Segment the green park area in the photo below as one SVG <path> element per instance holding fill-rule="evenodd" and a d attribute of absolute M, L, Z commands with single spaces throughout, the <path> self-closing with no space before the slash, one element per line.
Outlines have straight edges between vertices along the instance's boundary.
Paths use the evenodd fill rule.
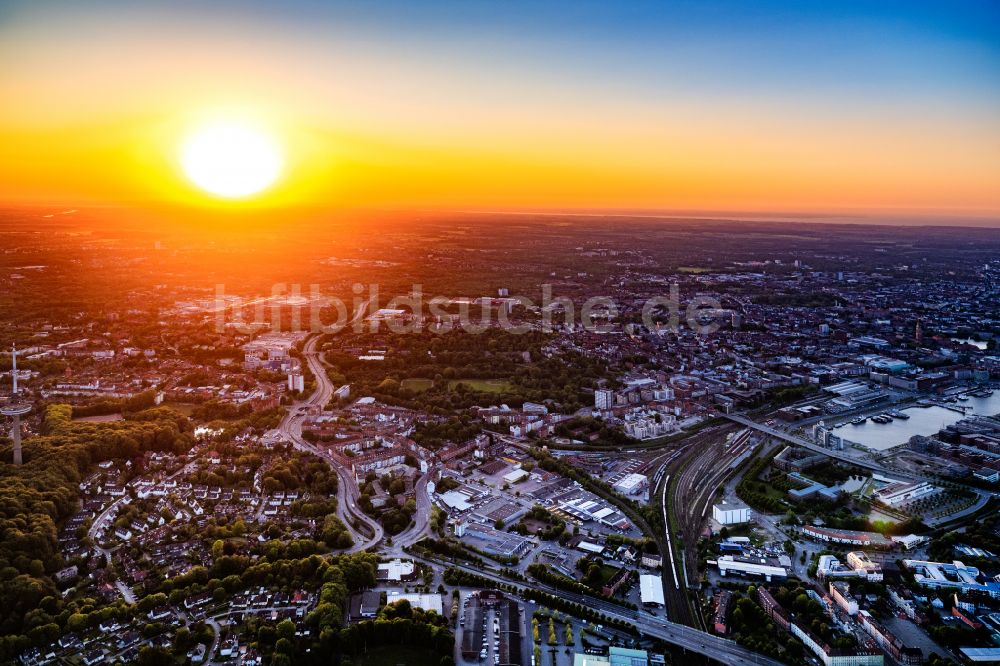
<path fill-rule="evenodd" d="M 505 380 L 493 379 L 462 378 L 448 381 L 448 389 L 452 391 L 456 390 L 460 384 L 465 386 L 469 390 L 487 393 L 501 393 L 511 389 L 511 384 Z M 427 391 L 434 386 L 433 380 L 422 378 L 407 378 L 400 382 L 402 388 L 417 392 Z"/>

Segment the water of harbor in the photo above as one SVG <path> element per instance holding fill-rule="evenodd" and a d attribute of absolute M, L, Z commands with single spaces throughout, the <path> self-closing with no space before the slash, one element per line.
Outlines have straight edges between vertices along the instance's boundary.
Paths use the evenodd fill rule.
<path fill-rule="evenodd" d="M 836 428 L 836 433 L 845 439 L 875 450 L 883 450 L 904 444 L 914 435 L 932 436 L 945 427 L 971 415 L 995 416 L 1000 413 L 1000 391 L 994 391 L 990 397 L 984 398 L 971 397 L 967 400 L 950 404 L 969 408 L 965 416 L 958 412 L 941 406 L 921 407 L 910 407 L 903 410 L 910 418 L 905 420 L 901 419 L 893 419 L 889 424 L 879 424 L 869 420 L 860 425 L 853 425 L 848 422 Z"/>

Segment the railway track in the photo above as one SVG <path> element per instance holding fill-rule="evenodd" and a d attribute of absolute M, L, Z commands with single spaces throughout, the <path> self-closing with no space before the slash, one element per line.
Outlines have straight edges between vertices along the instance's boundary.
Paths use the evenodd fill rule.
<path fill-rule="evenodd" d="M 727 445 L 725 440 L 717 440 L 700 450 L 681 473 L 675 486 L 674 503 L 681 509 L 677 514 L 684 546 L 685 575 L 689 581 L 697 581 L 699 576 L 697 568 L 698 558 L 697 544 L 707 519 L 707 512 L 713 501 L 716 491 L 735 471 L 731 464 L 749 449 L 751 439 L 749 432 L 737 436 Z"/>
<path fill-rule="evenodd" d="M 683 447 L 664 455 L 654 476 L 656 480 L 654 498 L 660 508 L 666 530 L 663 548 L 664 555 L 663 580 L 668 616 L 675 621 L 703 628 L 701 614 L 694 607 L 689 590 L 692 582 L 698 581 L 697 565 L 698 561 L 697 543 L 715 492 L 734 470 L 730 464 L 741 455 L 749 444 L 749 437 L 740 436 L 726 447 L 726 436 L 736 430 L 731 426 L 704 431 L 686 441 Z"/>

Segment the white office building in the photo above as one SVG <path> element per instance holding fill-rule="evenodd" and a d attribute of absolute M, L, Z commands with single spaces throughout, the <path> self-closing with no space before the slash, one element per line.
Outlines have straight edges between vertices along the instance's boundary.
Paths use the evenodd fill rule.
<path fill-rule="evenodd" d="M 901 482 L 890 484 L 882 488 L 875 493 L 876 498 L 883 503 L 892 507 L 901 507 L 918 500 L 938 493 L 941 489 L 926 482 L 910 483 Z"/>

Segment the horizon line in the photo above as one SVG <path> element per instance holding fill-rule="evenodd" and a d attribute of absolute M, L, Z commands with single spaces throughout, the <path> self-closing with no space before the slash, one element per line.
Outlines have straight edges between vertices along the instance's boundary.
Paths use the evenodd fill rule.
<path fill-rule="evenodd" d="M 256 204 L 248 202 L 220 202 L 217 206 L 175 202 L 78 202 L 67 201 L 49 202 L 0 202 L 0 210 L 48 210 L 56 214 L 63 212 L 52 209 L 71 207 L 81 210 L 141 209 L 156 210 L 199 210 L 206 214 L 216 213 L 230 215 L 244 213 L 251 215 L 283 210 L 322 210 L 387 214 L 442 214 L 487 215 L 520 217 L 533 216 L 546 217 L 690 220 L 779 223 L 797 221 L 812 224 L 834 224 L 930 227 L 936 226 L 986 228 L 1000 228 L 1000 212 L 977 208 L 967 209 L 965 213 L 954 209 L 894 207 L 869 208 L 791 209 L 746 208 L 722 209 L 713 208 L 547 207 L 520 206 L 507 208 L 487 207 L 477 208 L 427 205 L 411 206 L 385 206 L 343 205 L 314 203 Z"/>

